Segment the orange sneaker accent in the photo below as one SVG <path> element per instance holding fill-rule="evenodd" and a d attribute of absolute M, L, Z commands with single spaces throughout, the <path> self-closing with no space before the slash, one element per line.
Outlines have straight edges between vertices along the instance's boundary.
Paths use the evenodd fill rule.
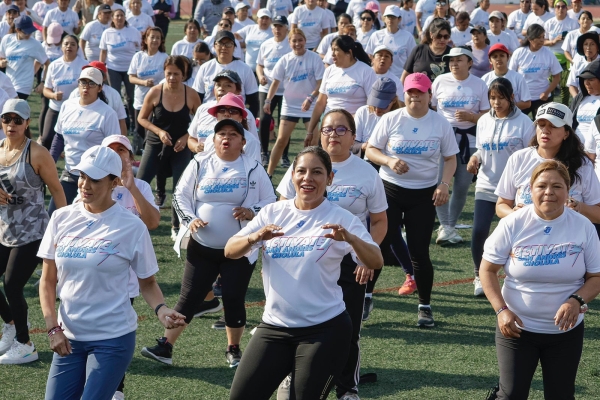
<path fill-rule="evenodd" d="M 404 296 L 413 294 L 417 289 L 416 283 L 414 279 L 409 275 L 407 275 L 404 283 L 398 292 L 399 295 Z"/>

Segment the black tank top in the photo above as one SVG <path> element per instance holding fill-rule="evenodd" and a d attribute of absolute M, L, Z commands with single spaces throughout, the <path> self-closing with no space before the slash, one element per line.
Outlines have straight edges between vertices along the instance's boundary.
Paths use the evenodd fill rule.
<path fill-rule="evenodd" d="M 155 107 L 153 111 L 152 122 L 155 125 L 170 134 L 173 143 L 186 134 L 191 121 L 190 110 L 187 104 L 187 88 L 184 84 L 184 106 L 178 111 L 174 112 L 166 110 L 162 103 L 162 97 L 164 85 L 161 85 L 161 91 L 159 103 Z M 147 141 L 152 144 L 160 144 L 162 143 L 158 135 L 148 130 L 147 135 Z"/>

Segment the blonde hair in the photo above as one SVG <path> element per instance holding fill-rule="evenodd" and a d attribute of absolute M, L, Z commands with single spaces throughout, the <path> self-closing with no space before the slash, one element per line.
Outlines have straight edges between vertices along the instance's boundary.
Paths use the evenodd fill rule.
<path fill-rule="evenodd" d="M 533 187 L 534 183 L 541 174 L 548 171 L 556 171 L 560 175 L 569 190 L 571 182 L 569 172 L 566 166 L 562 162 L 554 160 L 547 160 L 538 165 L 533 171 L 530 180 L 530 186 Z"/>
<path fill-rule="evenodd" d="M 292 28 L 289 32 L 288 37 L 290 40 L 293 36 L 294 35 L 298 35 L 302 36 L 305 40 L 306 42 L 306 36 L 304 32 L 301 29 L 297 28 Z"/>

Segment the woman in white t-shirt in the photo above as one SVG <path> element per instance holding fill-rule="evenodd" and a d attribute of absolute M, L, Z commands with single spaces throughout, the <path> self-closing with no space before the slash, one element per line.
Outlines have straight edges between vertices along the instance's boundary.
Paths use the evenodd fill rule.
<path fill-rule="evenodd" d="M 43 28 L 42 35 L 44 40 L 46 40 L 47 29 L 50 24 L 54 22 L 59 23 L 65 32 L 69 34 L 76 35 L 80 33 L 82 24 L 76 12 L 69 8 L 70 0 L 57 0 L 58 7 L 54 8 L 46 13 L 42 24 Z"/>
<path fill-rule="evenodd" d="M 416 14 L 414 9 L 413 11 L 414 1 L 412 0 L 402 0 L 399 2 L 399 6 L 401 9 L 401 17 L 400 28 L 404 30 L 412 36 L 414 37 L 416 33 L 416 21 L 417 19 Z"/>
<path fill-rule="evenodd" d="M 165 336 L 157 340 L 157 346 L 142 348 L 142 355 L 160 362 L 171 364 L 173 346 L 185 328 L 192 320 L 197 308 L 211 289 L 216 278 L 220 273 L 222 285 L 228 346 L 226 353 L 226 359 L 231 369 L 237 367 L 242 355 L 240 344 L 246 322 L 245 297 L 249 282 L 257 260 L 258 250 L 234 260 L 226 258 L 224 250 L 227 241 L 258 214 L 265 205 L 277 201 L 271 183 L 258 161 L 245 155 L 242 149 L 246 142 L 244 126 L 232 119 L 223 119 L 214 126 L 213 150 L 197 154 L 184 171 L 173 194 L 173 204 L 181 221 L 182 227 L 175 245 L 178 251 L 182 237 L 189 231 L 191 235 L 187 247 L 186 261 L 181 292 L 175 309 L 185 316 L 185 325 L 178 329 L 165 331 Z"/>
<path fill-rule="evenodd" d="M 437 215 L 440 223 L 436 243 L 442 245 L 461 243 L 463 240 L 456 230 L 456 225 L 466 202 L 468 192 L 473 176 L 467 171 L 466 166 L 471 156 L 476 150 L 476 131 L 478 119 L 488 111 L 490 107 L 487 95 L 488 91 L 487 85 L 479 78 L 470 73 L 473 55 L 467 48 L 455 47 L 443 58 L 448 59 L 448 64 L 451 72 L 437 77 L 432 84 L 432 107 L 451 124 L 454 131 L 459 150 L 456 157 L 458 165 L 454 177 L 452 194 L 449 202 L 436 208 Z M 442 173 L 443 164 L 440 164 L 440 177 Z"/>
<path fill-rule="evenodd" d="M 533 0 L 531 3 L 531 12 L 528 16 L 523 25 L 521 34 L 525 37 L 527 37 L 527 31 L 529 27 L 535 24 L 539 25 L 543 27 L 545 22 L 551 18 L 554 17 L 554 13 L 549 11 L 549 7 L 548 0 Z"/>
<path fill-rule="evenodd" d="M 591 12 L 584 10 L 580 15 L 578 20 L 579 24 L 579 28 L 574 30 L 570 31 L 564 39 L 561 49 L 564 51 L 564 55 L 569 62 L 572 64 L 577 53 L 577 42 L 579 37 L 584 34 L 588 32 L 596 32 L 596 33 L 600 30 L 592 24 L 594 21 Z"/>
<path fill-rule="evenodd" d="M 586 143 L 587 137 L 591 124 L 594 124 L 594 119 L 600 112 L 600 60 L 596 59 L 589 64 L 578 76 L 579 84 L 581 90 L 577 96 L 571 102 L 570 108 L 573 113 L 573 122 L 572 126 L 581 143 Z"/>
<path fill-rule="evenodd" d="M 266 301 L 263 317 L 246 350 L 246 357 L 236 372 L 230 394 L 232 400 L 248 399 L 268 399 L 294 364 L 295 370 L 290 387 L 295 391 L 295 398 L 314 399 L 327 396 L 331 388 L 340 377 L 349 351 L 353 325 L 344 305 L 342 288 L 338 284 L 343 259 L 350 252 L 353 261 L 359 259 L 367 269 L 379 269 L 383 263 L 380 250 L 358 217 L 327 199 L 327 188 L 333 184 L 334 174 L 330 157 L 322 148 L 310 146 L 299 153 L 293 164 L 292 180 L 296 194 L 294 198 L 267 205 L 247 226 L 230 239 L 225 247 L 225 256 L 237 260 L 253 250 L 263 249 L 263 279 Z"/>
<path fill-rule="evenodd" d="M 427 18 L 424 23 L 423 28 L 423 32 L 425 32 L 427 28 L 434 20 L 438 19 L 442 19 L 448 22 L 452 28 L 455 24 L 455 17 L 451 14 L 450 9 L 449 3 L 445 0 L 437 0 L 435 4 L 435 9 L 432 15 Z"/>
<path fill-rule="evenodd" d="M 529 179 L 536 166 L 545 161 L 554 159 L 567 165 L 571 181 L 567 206 L 585 216 L 594 224 L 600 223 L 600 183 L 594 171 L 594 166 L 584 151 L 581 143 L 571 126 L 573 116 L 568 107 L 558 103 L 549 103 L 539 108 L 536 120 L 536 136 L 532 139 L 530 147 L 518 151 L 511 155 L 494 193 L 499 196 L 496 207 L 496 213 L 500 219 L 532 203 L 532 190 Z"/>
<path fill-rule="evenodd" d="M 245 27 L 234 33 L 235 37 L 245 46 L 245 63 L 249 66 L 256 72 L 257 58 L 262 43 L 274 36 L 270 28 L 271 22 L 271 13 L 266 9 L 260 9 L 257 14 L 258 19 L 257 24 L 253 24 Z"/>
<path fill-rule="evenodd" d="M 43 21 L 47 13 L 51 10 L 58 7 L 58 3 L 54 0 L 43 0 L 35 2 L 32 7 L 32 11 L 36 13 L 39 17 Z M 36 31 L 35 36 L 36 40 L 43 41 L 43 36 L 41 31 Z"/>
<path fill-rule="evenodd" d="M 375 14 L 370 10 L 364 10 L 360 16 L 360 28 L 357 33 L 357 39 L 365 49 L 372 35 L 376 30 L 374 27 L 374 22 L 376 18 Z"/>
<path fill-rule="evenodd" d="M 388 231 L 381 246 L 383 253 L 392 251 L 391 246 L 400 243 L 400 226 L 405 228 L 409 252 L 413 262 L 414 274 L 419 295 L 418 319 L 417 325 L 427 327 L 434 327 L 434 319 L 430 304 L 434 272 L 429 253 L 429 245 L 435 220 L 435 208 L 447 202 L 449 198 L 449 183 L 456 170 L 456 163 L 458 148 L 452 126 L 444 117 L 429 108 L 431 100 L 431 82 L 426 74 L 415 73 L 406 77 L 404 82 L 406 107 L 386 114 L 380 120 L 369 139 L 366 154 L 370 161 L 381 166 L 379 173 L 384 183 L 388 205 Z M 439 166 L 443 159 L 443 172 L 439 175 Z"/>
<path fill-rule="evenodd" d="M 154 23 L 152 17 L 151 17 L 145 13 L 142 13 L 142 1 L 146 0 L 131 0 L 129 3 L 129 9 L 127 15 L 127 21 L 130 26 L 136 29 L 143 35 L 146 30 L 151 27 L 154 27 Z"/>
<path fill-rule="evenodd" d="M 315 52 L 309 51 L 306 47 L 306 36 L 302 30 L 293 27 L 288 36 L 292 52 L 285 55 L 279 60 L 273 69 L 272 82 L 265 100 L 264 113 L 271 113 L 270 105 L 280 84 L 284 85 L 283 101 L 278 134 L 276 142 L 271 152 L 267 172 L 269 176 L 273 174 L 289 142 L 291 135 L 301 118 L 307 127 L 307 121 L 315 107 L 315 101 L 325 71 L 322 60 Z"/>
<path fill-rule="evenodd" d="M 491 110 L 480 118 L 477 124 L 477 131 L 476 142 L 477 152 L 472 155 L 467 166 L 467 171 L 477 176 L 475 192 L 475 202 L 471 243 L 471 253 L 474 265 L 474 296 L 480 296 L 484 294 L 479 277 L 479 269 L 485 241 L 488 235 L 495 212 L 495 208 L 498 197 L 494 192 L 510 155 L 519 150 L 527 147 L 535 132 L 534 126 L 531 120 L 517 108 L 511 82 L 505 78 L 497 78 L 490 84 L 488 94 Z"/>
<path fill-rule="evenodd" d="M 471 31 L 470 18 L 468 13 L 463 11 L 457 14 L 456 17 L 455 26 L 451 30 L 451 41 L 454 46 L 463 46 L 472 40 L 471 35 Z"/>
<path fill-rule="evenodd" d="M 193 58 L 193 50 L 196 44 L 203 41 L 199 37 L 200 30 L 200 26 L 198 22 L 194 19 L 189 19 L 184 26 L 184 30 L 185 36 L 182 40 L 176 41 L 171 50 L 171 55 L 183 55 L 189 58 Z"/>
<path fill-rule="evenodd" d="M 103 32 L 110 27 L 110 23 L 112 16 L 112 11 L 109 6 L 100 5 L 97 19 L 89 22 L 84 26 L 83 31 L 80 36 L 80 46 L 84 51 L 86 59 L 90 62 L 99 60 L 100 56 L 100 50 L 99 46 L 102 35 Z"/>
<path fill-rule="evenodd" d="M 106 63 L 108 70 L 109 81 L 111 86 L 120 93 L 122 83 L 125 87 L 125 102 L 128 112 L 128 127 L 134 126 L 134 84 L 129 80 L 128 71 L 131 61 L 135 53 L 140 50 L 142 39 L 140 32 L 136 29 L 129 26 L 126 20 L 124 11 L 119 9 L 113 12 L 111 27 L 103 32 L 99 46 L 100 50 L 100 56 L 99 61 Z"/>
<path fill-rule="evenodd" d="M 485 293 L 497 316 L 495 340 L 500 374 L 498 398 L 524 399 L 528 397 L 533 376 L 540 361 L 543 371 L 543 388 L 547 398 L 565 399 L 574 398 L 576 376 L 582 353 L 584 334 L 584 314 L 588 309 L 588 304 L 600 293 L 600 243 L 593 226 L 586 218 L 564 205 L 569 202 L 570 172 L 562 163 L 552 160 L 543 162 L 534 169 L 529 180 L 533 204 L 501 220 L 498 226 L 486 242 L 480 274 Z M 502 268 L 507 276 L 501 290 L 497 275 Z"/>
<path fill-rule="evenodd" d="M 583 70 L 593 61 L 600 58 L 600 41 L 598 33 L 594 31 L 583 33 L 577 40 L 576 51 L 571 66 L 567 83 L 570 93 L 573 98 L 577 96 L 581 89 L 578 77 Z"/>
<path fill-rule="evenodd" d="M 316 49 L 320 41 L 328 32 L 330 27 L 328 18 L 326 18 L 326 13 L 324 9 L 317 6 L 317 0 L 306 0 L 304 5 L 299 5 L 289 17 L 289 21 L 292 29 L 299 28 L 305 33 L 307 42 L 306 47 L 310 50 Z"/>
<path fill-rule="evenodd" d="M 418 0 L 415 8 L 416 18 L 417 16 L 416 24 L 418 36 L 421 37 L 425 29 L 424 25 L 426 20 L 434 13 L 436 6 L 437 0 Z"/>
<path fill-rule="evenodd" d="M 46 399 L 87 397 L 98 399 L 111 399 L 133 357 L 137 324 L 137 316 L 131 304 L 127 288 L 130 266 L 137 275 L 142 293 L 146 301 L 154 310 L 162 324 L 168 329 L 183 325 L 184 316 L 164 305 L 164 298 L 154 276 L 159 269 L 148 230 L 139 218 L 117 204 L 111 197 L 122 171 L 122 161 L 117 153 L 106 147 L 94 146 L 85 152 L 73 169 L 79 172 L 78 186 L 81 193 L 81 202 L 60 209 L 52 215 L 37 255 L 44 260 L 42 277 L 40 281 L 40 301 L 48 333 L 50 347 L 54 353 L 46 387 Z M 57 296 L 60 300 L 58 314 L 55 305 Z M 87 374 L 82 374 L 81 365 L 86 365 Z"/>

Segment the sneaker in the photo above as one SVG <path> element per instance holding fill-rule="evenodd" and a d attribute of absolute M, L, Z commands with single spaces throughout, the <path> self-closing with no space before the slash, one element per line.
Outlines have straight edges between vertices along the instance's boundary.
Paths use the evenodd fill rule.
<path fill-rule="evenodd" d="M 12 347 L 14 340 L 16 336 L 16 329 L 15 325 L 8 324 L 4 324 L 2 331 L 2 336 L 0 340 L 0 355 L 5 353 Z"/>
<path fill-rule="evenodd" d="M 159 208 L 164 206 L 166 198 L 166 194 L 162 194 L 156 193 L 154 197 L 155 204 L 159 207 Z"/>
<path fill-rule="evenodd" d="M 38 353 L 33 342 L 29 345 L 21 343 L 16 340 L 14 340 L 12 345 L 10 349 L 0 357 L 0 364 L 22 364 L 32 362 L 38 360 Z"/>
<path fill-rule="evenodd" d="M 172 227 L 171 232 L 171 240 L 175 242 L 179 233 L 179 228 Z"/>
<path fill-rule="evenodd" d="M 268 153 L 261 153 L 261 161 L 262 165 L 265 169 L 268 167 L 270 156 L 270 152 L 266 152 Z"/>
<path fill-rule="evenodd" d="M 343 396 L 338 399 L 341 400 L 360 400 L 359 396 L 356 393 L 348 392 L 343 395 Z"/>
<path fill-rule="evenodd" d="M 413 294 L 417 289 L 416 283 L 414 279 L 413 279 L 411 275 L 407 274 L 406 279 L 404 283 L 398 292 L 401 296 Z"/>
<path fill-rule="evenodd" d="M 436 244 L 442 245 L 449 244 L 455 244 L 463 242 L 462 238 L 457 232 L 455 228 L 440 226 L 438 229 L 438 235 L 436 239 Z"/>
<path fill-rule="evenodd" d="M 222 289 L 221 280 L 219 276 L 213 284 L 213 293 L 215 297 L 220 298 L 222 297 Z"/>
<path fill-rule="evenodd" d="M 290 167 L 291 163 L 287 155 L 283 155 L 281 159 L 281 166 L 286 169 Z"/>
<path fill-rule="evenodd" d="M 226 329 L 226 325 L 225 318 L 226 317 L 222 316 L 212 325 L 212 329 L 219 330 L 224 330 Z"/>
<path fill-rule="evenodd" d="M 373 301 L 372 297 L 365 297 L 363 309 L 363 312 L 362 321 L 366 321 L 368 320 L 373 309 Z"/>
<path fill-rule="evenodd" d="M 112 400 L 125 400 L 124 393 L 120 391 L 116 391 L 112 398 Z"/>
<path fill-rule="evenodd" d="M 172 365 L 172 358 L 173 346 L 168 342 L 166 337 L 162 337 L 156 340 L 158 345 L 149 348 L 145 347 L 141 350 L 141 354 L 145 357 L 170 365 Z"/>
<path fill-rule="evenodd" d="M 203 301 L 196 313 L 194 314 L 194 318 L 196 318 L 200 317 L 205 314 L 211 313 L 215 313 L 223 309 L 223 307 L 218 298 L 214 298 L 213 300 L 207 301 Z"/>
<path fill-rule="evenodd" d="M 226 351 L 226 359 L 228 363 L 230 368 L 236 368 L 239 364 L 241 360 L 242 356 L 242 352 L 239 347 L 239 345 L 234 345 L 236 346 L 229 346 L 229 350 Z"/>
<path fill-rule="evenodd" d="M 494 400 L 498 399 L 497 394 L 499 390 L 499 385 L 497 385 L 491 388 L 490 389 L 487 394 L 485 400 Z"/>
<path fill-rule="evenodd" d="M 480 281 L 480 278 L 476 276 L 473 282 L 474 286 L 474 295 L 478 297 L 483 296 L 484 296 L 484 291 Z"/>
<path fill-rule="evenodd" d="M 418 318 L 417 325 L 421 327 L 434 327 L 434 320 L 432 311 L 430 307 L 419 307 L 418 310 Z"/>
<path fill-rule="evenodd" d="M 290 398 L 290 390 L 292 377 L 289 373 L 281 383 L 278 388 L 277 393 L 277 400 L 289 400 Z"/>

